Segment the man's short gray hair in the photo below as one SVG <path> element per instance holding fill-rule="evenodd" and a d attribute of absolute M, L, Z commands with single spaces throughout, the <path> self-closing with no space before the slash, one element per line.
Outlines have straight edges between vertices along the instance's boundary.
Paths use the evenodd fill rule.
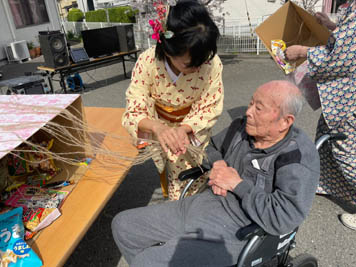
<path fill-rule="evenodd" d="M 293 92 L 294 93 L 288 94 L 288 95 L 284 100 L 281 106 L 281 111 L 280 115 L 283 116 L 287 115 L 288 114 L 294 115 L 294 117 L 297 117 L 301 111 L 303 106 L 303 97 L 300 92 L 297 94 Z"/>

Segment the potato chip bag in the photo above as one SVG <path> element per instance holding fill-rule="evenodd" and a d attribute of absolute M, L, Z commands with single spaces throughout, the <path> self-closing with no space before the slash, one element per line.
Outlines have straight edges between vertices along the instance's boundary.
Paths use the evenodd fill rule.
<path fill-rule="evenodd" d="M 24 227 L 22 221 L 22 207 L 19 207 L 2 214 L 0 214 L 0 246 L 1 266 L 6 267 L 26 267 L 24 266 L 38 267 L 42 266 L 42 262 L 32 249 L 30 248 L 24 240 Z"/>

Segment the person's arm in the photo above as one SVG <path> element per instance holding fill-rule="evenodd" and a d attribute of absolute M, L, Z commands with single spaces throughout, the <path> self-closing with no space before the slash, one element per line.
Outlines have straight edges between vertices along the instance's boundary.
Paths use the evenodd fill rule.
<path fill-rule="evenodd" d="M 329 16 L 325 13 L 321 12 L 317 12 L 316 11 L 315 16 L 317 20 L 320 24 L 325 26 L 326 27 L 330 30 L 332 31 L 336 29 L 337 24 L 330 20 Z"/>
<path fill-rule="evenodd" d="M 130 84 L 126 92 L 126 108 L 124 113 L 122 117 L 122 124 L 133 138 L 138 138 L 139 132 L 139 123 L 140 121 L 149 117 L 153 117 L 153 111 L 151 105 L 153 101 L 149 94 L 149 90 L 148 86 L 150 82 L 150 76 L 146 75 L 151 71 L 150 68 L 149 60 L 151 60 L 153 55 L 148 49 L 139 56 L 139 57 L 132 71 L 132 75 Z"/>
<path fill-rule="evenodd" d="M 139 137 L 140 133 L 151 133 L 155 135 L 160 143 L 164 151 L 167 152 L 169 148 L 174 154 L 178 155 L 185 153 L 186 149 L 186 144 L 189 144 L 188 133 L 193 130 L 187 125 L 183 125 L 179 127 L 170 127 L 159 120 L 154 119 L 154 100 L 150 97 L 149 84 L 153 84 L 152 77 L 153 77 L 152 70 L 153 61 L 156 60 L 154 54 L 154 50 L 146 50 L 138 59 L 132 72 L 132 76 L 130 85 L 126 92 L 126 109 L 122 119 L 122 124 L 128 131 L 132 137 L 137 138 Z"/>
<path fill-rule="evenodd" d="M 214 136 L 210 138 L 209 144 L 205 150 L 207 156 L 207 160 L 203 161 L 203 166 L 209 169 L 212 168 L 214 161 L 224 160 L 223 159 L 229 149 L 230 145 L 236 142 L 235 137 L 239 135 L 240 137 L 244 126 L 245 122 L 243 118 L 236 118 L 230 125 L 230 126 L 224 129 Z"/>
<path fill-rule="evenodd" d="M 327 45 L 311 48 L 308 51 L 308 60 L 309 74 L 312 78 L 331 79 L 346 77 L 349 77 L 354 71 L 354 66 L 353 62 L 356 55 L 356 41 L 354 37 L 354 34 L 356 30 L 356 10 L 351 10 L 355 3 L 352 3 L 346 12 L 346 14 L 342 21 L 340 21 L 330 37 Z"/>
<path fill-rule="evenodd" d="M 299 226 L 306 217 L 311 207 L 318 181 L 320 173 L 319 157 L 316 149 L 307 149 L 301 156 L 300 162 L 297 161 L 298 151 L 291 157 L 286 154 L 275 162 L 277 170 L 275 173 L 274 184 L 274 192 L 268 193 L 251 182 L 247 180 L 240 182 L 233 191 L 241 200 L 241 207 L 250 218 L 267 232 L 274 235 L 278 235 L 287 233 Z M 313 145 L 310 141 L 309 145 Z"/>

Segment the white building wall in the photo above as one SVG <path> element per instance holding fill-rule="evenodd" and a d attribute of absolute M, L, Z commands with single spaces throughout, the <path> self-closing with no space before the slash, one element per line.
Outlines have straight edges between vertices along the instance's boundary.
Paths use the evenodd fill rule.
<path fill-rule="evenodd" d="M 1 25 L 0 44 L 0 60 L 6 59 L 6 54 L 4 49 L 5 45 L 11 42 L 23 40 L 35 42 L 33 44 L 38 45 L 37 35 L 39 31 L 54 30 L 60 30 L 61 28 L 60 20 L 56 0 L 45 0 L 48 15 L 49 19 L 49 23 L 41 24 L 42 25 L 28 26 L 23 28 L 17 29 L 16 28 L 13 20 L 11 11 L 7 0 L 0 0 L 0 21 Z"/>
<path fill-rule="evenodd" d="M 0 60 L 6 58 L 5 50 L 4 49 L 5 45 L 13 41 L 14 41 L 14 39 L 15 33 L 11 31 L 11 26 L 8 21 L 7 15 L 5 11 L 5 7 L 2 0 L 1 2 L 0 0 L 0 23 L 2 30 L 1 28 L 0 41 Z"/>
<path fill-rule="evenodd" d="M 247 11 L 250 18 L 262 17 L 263 16 L 267 17 L 275 12 L 279 8 L 282 6 L 284 1 L 278 0 L 269 0 L 271 1 L 265 0 L 228 0 L 223 5 L 225 14 L 227 11 L 230 15 L 226 14 L 225 17 L 226 20 L 232 20 L 244 18 L 247 18 Z M 319 0 L 316 6 L 316 11 L 321 11 L 322 4 L 322 0 Z"/>

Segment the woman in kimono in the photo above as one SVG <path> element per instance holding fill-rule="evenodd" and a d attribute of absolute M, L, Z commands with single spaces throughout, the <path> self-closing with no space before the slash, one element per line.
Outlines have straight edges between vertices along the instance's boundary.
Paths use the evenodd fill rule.
<path fill-rule="evenodd" d="M 320 22 L 332 31 L 328 41 L 327 45 L 310 48 L 305 46 L 295 45 L 287 48 L 286 53 L 287 60 L 295 60 L 299 58 L 306 57 L 308 61 L 309 75 L 317 82 L 317 86 L 322 109 L 322 113 L 318 123 L 317 132 L 317 138 L 328 132 L 336 133 L 338 132 L 343 133 L 347 136 L 347 140 L 332 142 L 323 146 L 320 151 L 321 169 L 320 183 L 318 188 L 317 193 L 331 195 L 356 205 L 356 59 L 356 39 L 355 35 L 356 29 L 356 5 L 354 1 L 352 2 L 341 17 L 338 24 L 332 23 L 324 13 L 317 13 L 316 15 Z M 343 224 L 352 229 L 356 230 L 356 214 L 342 214 L 340 218 Z"/>
<path fill-rule="evenodd" d="M 149 48 L 140 55 L 133 70 L 130 85 L 126 93 L 126 109 L 121 122 L 133 138 L 142 138 L 158 140 L 163 152 L 153 160 L 161 176 L 161 184 L 164 195 L 165 170 L 167 171 L 168 185 L 168 196 L 170 200 L 177 200 L 186 183 L 178 181 L 178 175 L 181 171 L 201 164 L 202 158 L 195 159 L 187 152 L 186 145 L 190 144 L 203 148 L 208 144 L 211 129 L 222 112 L 223 104 L 222 64 L 217 54 L 217 43 L 219 32 L 204 6 L 199 1 L 189 0 L 179 0 L 176 5 L 169 8 L 160 5 L 156 6 L 160 19 L 149 22 L 154 30 L 153 38 L 157 40 L 156 46 Z M 206 177 L 201 177 L 195 181 L 188 195 L 196 192 L 206 183 Z"/>

